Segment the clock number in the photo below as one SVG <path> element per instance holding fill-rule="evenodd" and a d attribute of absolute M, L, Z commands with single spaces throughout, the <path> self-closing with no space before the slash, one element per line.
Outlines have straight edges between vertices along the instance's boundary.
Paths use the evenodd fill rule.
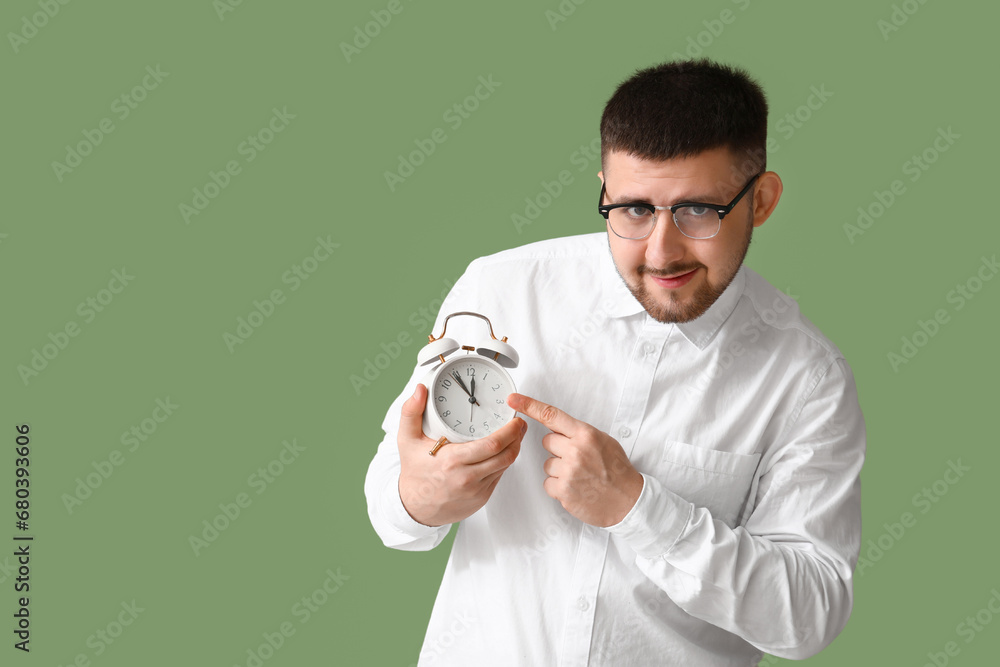
<path fill-rule="evenodd" d="M 442 385 L 445 389 L 450 388 L 452 384 L 450 380 L 446 379 L 442 381 Z"/>
<path fill-rule="evenodd" d="M 497 391 L 500 387 L 500 386 L 499 382 L 498 384 L 492 387 L 493 391 Z"/>
<path fill-rule="evenodd" d="M 505 401 L 502 399 L 496 399 L 496 403 L 499 404 L 504 404 Z"/>
<path fill-rule="evenodd" d="M 484 382 L 487 376 L 488 376 L 488 372 L 486 373 L 485 373 L 482 379 L 483 379 Z"/>
<path fill-rule="evenodd" d="M 447 397 L 443 395 L 439 396 L 438 396 L 437 400 L 440 402 L 445 402 L 447 401 Z"/>
<path fill-rule="evenodd" d="M 444 418 L 448 417 L 451 413 L 451 412 L 452 411 L 448 410 L 441 414 L 442 418 Z"/>
<path fill-rule="evenodd" d="M 494 417 L 498 420 L 502 420 L 502 416 L 495 412 L 494 415 Z"/>
<path fill-rule="evenodd" d="M 484 421 L 484 428 L 487 430 L 489 430 L 490 427 L 488 422 Z"/>
<path fill-rule="evenodd" d="M 467 368 L 467 376 L 475 376 L 475 369 L 474 367 L 471 367 Z"/>
<path fill-rule="evenodd" d="M 459 420 L 457 420 L 455 426 L 456 427 L 462 424 L 463 423 Z"/>
<path fill-rule="evenodd" d="M 475 429 L 474 426 L 470 425 L 469 430 L 470 433 L 475 433 Z"/>

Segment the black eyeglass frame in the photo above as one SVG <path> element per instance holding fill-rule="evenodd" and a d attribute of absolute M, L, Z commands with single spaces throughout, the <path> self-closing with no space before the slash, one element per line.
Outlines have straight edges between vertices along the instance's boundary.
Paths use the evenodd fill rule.
<path fill-rule="evenodd" d="M 655 227 L 656 217 L 656 211 L 669 209 L 675 225 L 682 234 L 684 233 L 678 224 L 675 215 L 677 210 L 687 207 L 702 207 L 717 211 L 721 228 L 721 222 L 730 211 L 734 208 L 750 189 L 754 182 L 763 172 L 753 176 L 729 204 L 722 206 L 715 204 L 696 202 L 682 202 L 669 206 L 656 206 L 642 202 L 634 202 L 606 205 L 601 204 L 606 192 L 606 185 L 602 184 L 598 208 L 599 213 L 607 220 L 611 211 L 617 208 L 643 208 L 649 211 L 654 218 L 654 223 L 647 234 L 637 238 L 623 237 L 611 227 L 612 231 L 621 238 L 629 240 L 641 240 L 650 235 Z M 719 229 L 712 236 L 703 238 L 712 238 L 718 234 Z"/>

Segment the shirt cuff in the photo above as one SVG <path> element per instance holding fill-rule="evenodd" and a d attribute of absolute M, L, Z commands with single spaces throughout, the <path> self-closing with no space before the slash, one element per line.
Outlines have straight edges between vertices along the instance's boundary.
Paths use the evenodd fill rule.
<path fill-rule="evenodd" d="M 398 488 L 399 477 L 397 473 L 387 481 L 387 486 L 391 484 L 394 488 L 386 490 L 383 496 L 382 511 L 385 519 L 391 527 L 401 534 L 415 539 L 432 536 L 442 530 L 447 530 L 450 525 L 436 526 L 428 526 L 418 522 L 410 516 L 402 502 Z"/>
<path fill-rule="evenodd" d="M 620 538 L 639 555 L 646 558 L 655 558 L 666 554 L 684 532 L 689 523 L 695 507 L 667 489 L 656 479 L 642 472 L 644 483 L 640 495 L 633 507 L 620 522 L 605 528 L 612 534 Z"/>

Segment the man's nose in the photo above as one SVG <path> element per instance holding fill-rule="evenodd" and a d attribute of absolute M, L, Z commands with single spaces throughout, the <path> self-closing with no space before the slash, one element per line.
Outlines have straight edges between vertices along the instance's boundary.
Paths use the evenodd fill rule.
<path fill-rule="evenodd" d="M 662 268 L 683 258 L 686 249 L 685 244 L 686 238 L 675 225 L 671 210 L 656 210 L 656 221 L 652 231 L 646 240 L 646 249 L 645 256 L 647 265 L 656 268 Z"/>

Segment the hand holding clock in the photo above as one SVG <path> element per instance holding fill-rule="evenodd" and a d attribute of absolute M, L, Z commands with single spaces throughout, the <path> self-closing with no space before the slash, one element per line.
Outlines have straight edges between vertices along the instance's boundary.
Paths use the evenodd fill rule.
<path fill-rule="evenodd" d="M 427 388 L 419 383 L 414 393 L 403 405 L 397 439 L 400 457 L 399 494 L 404 507 L 414 520 L 428 526 L 438 526 L 462 520 L 480 509 L 490 497 L 503 472 L 514 462 L 520 450 L 521 441 L 527 426 L 524 420 L 516 417 L 486 437 L 468 442 L 450 444 L 440 449 L 435 457 L 426 454 L 436 441 L 423 435 L 422 418 L 427 397 Z"/>
<path fill-rule="evenodd" d="M 582 421 L 576 419 L 557 408 L 520 394 L 511 393 L 507 402 L 511 408 L 534 419 L 551 430 L 542 440 L 543 447 L 553 455 L 543 463 L 543 471 L 548 475 L 543 484 L 546 494 L 560 502 L 566 511 L 587 524 L 604 528 L 620 522 L 636 503 L 644 485 L 642 475 L 633 467 L 621 445 L 609 435 Z"/>

